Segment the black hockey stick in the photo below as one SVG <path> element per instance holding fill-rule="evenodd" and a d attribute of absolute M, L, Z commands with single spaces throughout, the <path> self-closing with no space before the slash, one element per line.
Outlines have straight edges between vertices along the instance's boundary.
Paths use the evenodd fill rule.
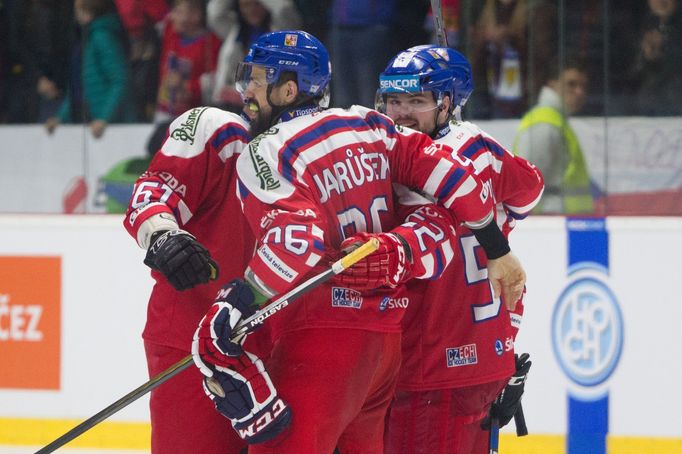
<path fill-rule="evenodd" d="M 329 269 L 307 280 L 241 322 L 235 330 L 232 340 L 237 339 L 253 331 L 268 318 L 287 306 L 290 302 L 330 279 L 377 250 L 379 243 L 377 239 L 372 239 L 347 255 L 333 263 Z M 34 454 L 47 454 L 53 452 L 141 397 L 187 368 L 192 364 L 192 355 L 189 355 L 115 402 L 73 428 L 38 451 Z"/>
<path fill-rule="evenodd" d="M 442 6 L 440 0 L 431 0 L 432 15 L 434 23 L 434 28 L 436 32 L 437 39 L 439 46 L 448 47 L 447 36 L 444 22 L 442 12 Z"/>

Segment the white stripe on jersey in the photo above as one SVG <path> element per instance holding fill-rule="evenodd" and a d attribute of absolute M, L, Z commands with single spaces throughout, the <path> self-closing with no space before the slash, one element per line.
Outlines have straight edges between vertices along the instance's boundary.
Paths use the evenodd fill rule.
<path fill-rule="evenodd" d="M 184 201 L 185 200 L 180 199 L 178 203 L 178 208 L 182 225 L 186 225 L 188 221 L 192 218 L 193 214 L 189 208 Z"/>
<path fill-rule="evenodd" d="M 321 258 L 321 256 L 317 254 L 313 253 L 311 253 L 305 263 L 307 266 L 312 267 L 316 265 L 319 261 Z"/>
<path fill-rule="evenodd" d="M 293 166 L 299 176 L 304 174 L 307 165 L 341 148 L 347 148 L 357 143 L 360 148 L 364 145 L 379 142 L 380 140 L 375 131 L 371 130 L 365 131 L 359 131 L 353 130 L 337 133 L 328 137 L 324 140 L 301 152 L 293 164 Z"/>
<path fill-rule="evenodd" d="M 316 225 L 313 224 L 312 227 L 311 232 L 312 230 L 312 235 L 322 241 L 324 240 L 324 231 Z"/>
<path fill-rule="evenodd" d="M 424 274 L 414 277 L 418 278 L 427 278 L 433 276 L 435 271 L 435 253 L 429 253 L 421 258 L 422 264 L 425 270 Z"/>
<path fill-rule="evenodd" d="M 450 207 L 454 202 L 457 198 L 466 196 L 473 191 L 476 187 L 476 180 L 469 174 L 450 198 L 446 200 L 443 204 L 446 208 L 450 208 Z"/>
<path fill-rule="evenodd" d="M 439 187 L 445 178 L 448 172 L 452 169 L 453 165 L 448 159 L 441 158 L 429 177 L 424 187 L 424 191 L 430 194 L 437 194 Z M 449 209 L 449 204 L 444 205 Z"/>
<path fill-rule="evenodd" d="M 543 186 L 537 197 L 533 201 L 526 205 L 521 207 L 518 207 L 506 204 L 505 205 L 509 210 L 517 214 L 523 215 L 527 213 L 533 209 L 539 202 L 543 194 L 544 190 L 544 186 Z"/>
<path fill-rule="evenodd" d="M 477 174 L 485 170 L 489 166 L 498 174 L 500 174 L 502 170 L 503 162 L 495 157 L 494 154 L 489 151 L 487 151 L 477 156 L 473 163 L 476 170 Z"/>

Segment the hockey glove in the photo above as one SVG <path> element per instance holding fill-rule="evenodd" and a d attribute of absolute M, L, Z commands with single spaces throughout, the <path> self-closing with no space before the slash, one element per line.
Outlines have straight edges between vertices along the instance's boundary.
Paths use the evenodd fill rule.
<path fill-rule="evenodd" d="M 359 290 L 368 290 L 383 287 L 395 288 L 410 278 L 412 265 L 410 248 L 399 235 L 391 233 L 381 233 L 375 234 L 359 233 L 346 239 L 341 245 L 342 251 L 349 252 L 372 238 L 377 238 L 380 244 L 379 248 L 374 252 L 337 276 L 334 280 L 341 284 Z"/>
<path fill-rule="evenodd" d="M 149 267 L 162 273 L 176 290 L 185 290 L 217 278 L 218 274 L 218 266 L 211 258 L 208 250 L 197 241 L 194 236 L 185 231 L 177 229 L 157 232 L 153 234 L 144 262 Z"/>
<path fill-rule="evenodd" d="M 278 395 L 262 362 L 258 357 L 248 352 L 244 352 L 234 363 L 230 368 L 211 366 L 212 376 L 204 378 L 203 384 L 205 393 L 214 401 L 216 409 L 223 415 L 231 420 L 233 427 L 241 438 L 250 444 L 259 443 L 272 439 L 284 430 L 289 424 L 291 420 L 291 409 Z"/>
<path fill-rule="evenodd" d="M 481 427 L 485 430 L 490 430 L 490 422 L 492 418 L 496 418 L 499 422 L 499 427 L 503 427 L 510 422 L 520 405 L 524 389 L 526 378 L 532 363 L 529 359 L 529 354 L 525 353 L 520 356 L 515 354 L 516 362 L 516 370 L 503 390 L 493 403 L 488 416 L 482 422 Z"/>
<path fill-rule="evenodd" d="M 235 342 L 231 340 L 233 330 L 243 318 L 247 318 L 255 313 L 254 294 L 250 287 L 243 280 L 235 280 L 221 288 L 218 292 L 215 302 L 200 322 L 193 339 L 192 352 L 195 363 L 205 376 L 211 376 L 210 367 L 205 363 L 223 367 L 229 367 L 235 364 L 236 358 L 243 353 L 241 342 Z"/>

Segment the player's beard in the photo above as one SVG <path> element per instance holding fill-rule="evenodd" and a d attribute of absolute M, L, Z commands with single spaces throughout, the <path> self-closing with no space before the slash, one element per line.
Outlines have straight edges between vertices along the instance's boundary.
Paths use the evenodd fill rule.
<path fill-rule="evenodd" d="M 247 100 L 244 110 L 250 119 L 250 132 L 252 137 L 255 137 L 270 128 L 272 117 L 272 109 L 263 109 L 254 99 Z"/>

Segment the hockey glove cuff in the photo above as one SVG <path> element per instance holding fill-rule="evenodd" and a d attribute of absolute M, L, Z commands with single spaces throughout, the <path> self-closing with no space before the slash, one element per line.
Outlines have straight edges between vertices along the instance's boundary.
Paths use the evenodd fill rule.
<path fill-rule="evenodd" d="M 254 298 L 253 290 L 243 280 L 235 280 L 219 289 L 215 302 L 200 322 L 193 338 L 192 351 L 194 362 L 204 375 L 208 377 L 212 376 L 212 369 L 205 363 L 225 367 L 231 367 L 235 362 L 235 358 L 241 355 L 243 351 L 241 346 L 244 336 L 237 342 L 232 340 L 232 333 L 242 319 L 247 318 L 255 313 Z"/>
<path fill-rule="evenodd" d="M 291 409 L 278 395 L 262 362 L 259 358 L 248 352 L 244 352 L 229 369 L 218 366 L 213 367 L 214 373 L 212 377 L 204 379 L 204 392 L 213 400 L 217 410 L 223 415 L 231 420 L 233 427 L 241 438 L 250 444 L 265 442 L 273 438 L 283 431 L 289 424 L 291 420 Z"/>
<path fill-rule="evenodd" d="M 197 241 L 195 237 L 183 230 L 178 229 L 172 230 L 155 232 L 151 238 L 150 245 L 143 263 L 153 269 L 161 272 L 176 290 L 185 290 L 217 278 L 219 271 L 218 266 L 206 248 Z"/>

